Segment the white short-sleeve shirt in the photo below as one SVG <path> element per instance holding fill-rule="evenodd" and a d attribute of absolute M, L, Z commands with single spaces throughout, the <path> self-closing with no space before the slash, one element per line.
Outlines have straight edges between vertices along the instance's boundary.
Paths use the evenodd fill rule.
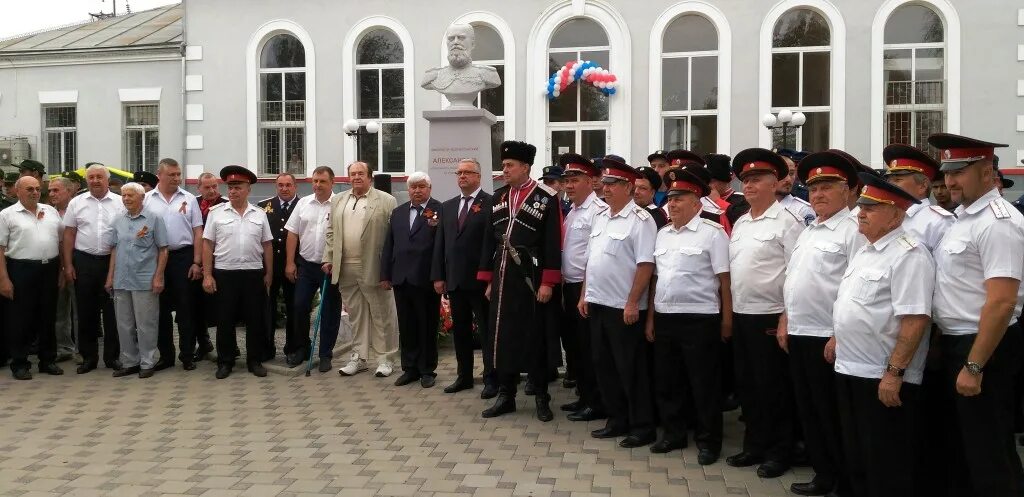
<path fill-rule="evenodd" d="M 607 204 L 592 192 L 583 203 L 578 206 L 573 206 L 563 221 L 565 235 L 563 245 L 561 273 L 564 281 L 568 283 L 578 283 L 583 281 L 585 275 L 587 260 L 586 251 L 596 213 L 607 208 Z"/>
<path fill-rule="evenodd" d="M 329 217 L 331 206 L 331 199 L 333 195 L 323 202 L 319 202 L 314 195 L 308 195 L 298 200 L 284 228 L 298 237 L 298 255 L 307 261 L 319 264 L 322 259 L 325 246 L 325 234 L 330 222 Z"/>
<path fill-rule="evenodd" d="M 756 220 L 749 211 L 739 218 L 734 225 L 730 242 L 731 287 L 734 311 L 743 314 L 781 314 L 784 310 L 783 290 L 786 265 L 793 250 L 797 239 L 804 227 L 803 222 L 792 212 L 776 201 Z"/>
<path fill-rule="evenodd" d="M 179 187 L 173 194 L 169 200 L 156 188 L 146 194 L 145 206 L 154 215 L 160 217 L 164 225 L 169 250 L 176 250 L 202 241 L 193 239 L 193 228 L 204 226 L 202 216 L 196 197 Z"/>
<path fill-rule="evenodd" d="M 221 270 L 254 270 L 263 269 L 263 242 L 273 241 L 273 235 L 265 212 L 248 203 L 244 214 L 240 216 L 230 203 L 223 203 L 210 210 L 203 238 L 214 243 L 214 268 Z"/>
<path fill-rule="evenodd" d="M 871 244 L 865 244 L 852 259 L 840 285 L 833 313 L 836 344 L 835 372 L 863 378 L 881 378 L 885 371 L 899 335 L 902 316 L 931 315 L 935 264 L 925 245 L 911 237 L 900 227 Z M 904 381 L 920 385 L 928 348 L 928 339 L 923 337 L 905 373 Z"/>
<path fill-rule="evenodd" d="M 787 266 L 784 293 L 789 334 L 799 336 L 829 337 L 833 335 L 832 313 L 840 283 L 851 259 L 866 241 L 859 231 L 857 221 L 849 215 L 849 209 L 845 207 L 824 222 L 816 220 L 802 231 L 795 244 L 795 248 Z"/>
<path fill-rule="evenodd" d="M 929 199 L 925 198 L 918 204 L 912 204 L 908 209 L 903 224 L 903 228 L 916 239 L 924 243 L 928 250 L 933 252 L 955 219 L 953 214 L 938 206 L 932 205 Z"/>
<path fill-rule="evenodd" d="M 117 217 L 123 215 L 126 211 L 120 196 L 108 190 L 105 196 L 98 199 L 89 192 L 76 196 L 70 201 L 63 219 L 64 227 L 77 229 L 74 249 L 94 255 L 108 255 L 111 250 L 111 235 L 113 231 L 112 224 Z"/>
<path fill-rule="evenodd" d="M 729 273 L 729 239 L 722 226 L 695 215 L 688 223 L 677 229 L 671 224 L 662 228 L 657 235 L 654 253 L 658 278 L 654 298 L 654 310 L 659 313 L 690 314 L 718 314 L 721 310 L 719 274 Z"/>
<path fill-rule="evenodd" d="M 784 207 L 788 209 L 798 217 L 804 225 L 809 225 L 816 217 L 816 215 L 808 202 L 791 194 L 788 194 L 778 201 Z"/>
<path fill-rule="evenodd" d="M 624 309 L 633 284 L 638 263 L 655 263 L 653 255 L 657 231 L 654 219 L 646 209 L 638 206 L 631 200 L 617 213 L 612 215 L 610 207 L 601 211 L 595 217 L 587 252 L 585 301 L 614 308 Z M 647 290 L 645 290 L 638 303 L 639 309 L 644 311 L 647 307 Z"/>
<path fill-rule="evenodd" d="M 984 281 L 992 278 L 1003 277 L 1021 281 L 1024 270 L 1024 217 L 994 188 L 968 207 L 960 206 L 956 209 L 957 217 L 933 254 L 937 264 L 935 288 L 934 319 L 944 334 L 957 335 L 977 334 L 982 306 L 986 299 Z M 1019 287 L 1016 305 L 1008 324 L 1014 324 L 1020 317 L 1024 300 L 1024 284 Z"/>
<path fill-rule="evenodd" d="M 0 246 L 5 247 L 5 257 L 10 259 L 44 261 L 54 260 L 58 256 L 60 239 L 63 232 L 63 227 L 59 214 L 55 208 L 46 204 L 37 204 L 36 213 L 30 212 L 19 202 L 0 211 Z"/>

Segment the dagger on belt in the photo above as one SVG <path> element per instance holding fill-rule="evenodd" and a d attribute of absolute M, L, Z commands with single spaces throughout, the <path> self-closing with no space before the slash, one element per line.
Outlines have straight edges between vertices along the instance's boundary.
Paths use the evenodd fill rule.
<path fill-rule="evenodd" d="M 514 263 L 522 269 L 521 260 L 517 252 L 510 242 L 508 234 L 503 234 L 502 237 L 504 250 L 510 255 Z M 531 292 L 535 294 L 536 292 L 530 276 L 523 271 L 525 283 Z"/>

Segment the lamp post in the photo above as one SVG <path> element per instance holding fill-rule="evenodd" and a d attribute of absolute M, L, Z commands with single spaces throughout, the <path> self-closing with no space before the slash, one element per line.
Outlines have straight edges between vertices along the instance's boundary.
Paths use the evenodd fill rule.
<path fill-rule="evenodd" d="M 762 124 L 770 130 L 782 129 L 782 148 L 788 148 L 788 133 L 789 129 L 797 129 L 806 123 L 806 116 L 801 112 L 794 113 L 787 109 L 781 109 L 777 115 L 770 113 L 764 115 L 762 119 Z M 795 141 L 793 147 L 797 147 Z"/>
<path fill-rule="evenodd" d="M 347 136 L 355 138 L 356 146 L 356 160 L 360 160 L 361 144 L 361 139 L 363 136 L 376 135 L 380 130 L 380 125 L 375 121 L 370 121 L 366 122 L 365 126 L 361 126 L 356 119 L 350 119 L 343 124 L 343 128 Z"/>

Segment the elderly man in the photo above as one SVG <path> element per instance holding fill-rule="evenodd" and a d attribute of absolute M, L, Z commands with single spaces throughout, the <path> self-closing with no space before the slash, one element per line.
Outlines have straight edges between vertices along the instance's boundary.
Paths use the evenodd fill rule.
<path fill-rule="evenodd" d="M 864 243 L 855 219 L 849 215 L 847 204 L 849 189 L 857 184 L 857 169 L 844 156 L 831 152 L 819 152 L 808 156 L 799 164 L 798 173 L 800 180 L 809 187 L 810 204 L 818 217 L 798 237 L 787 271 L 784 288 L 785 312 L 781 318 L 776 337 L 780 347 L 789 353 L 789 367 L 797 409 L 803 430 L 805 445 L 815 475 L 812 481 L 792 484 L 789 490 L 798 495 L 825 495 L 834 490 L 844 495 L 849 483 L 842 462 L 842 452 L 832 362 L 825 358 L 834 356 L 834 348 L 825 349 L 833 333 L 833 305 L 849 261 Z"/>
<path fill-rule="evenodd" d="M 905 230 L 917 240 L 923 242 L 929 251 L 934 251 L 955 219 L 952 213 L 939 206 L 931 205 L 928 199 L 932 180 L 938 175 L 939 165 L 929 154 L 908 145 L 892 144 L 883 149 L 883 158 L 888 167 L 885 172 L 886 179 L 912 195 L 920 202 L 910 206 L 906 213 Z"/>
<path fill-rule="evenodd" d="M 56 330 L 58 357 L 58 362 L 65 360 L 77 352 L 77 322 L 74 318 L 74 306 L 73 283 L 64 281 L 63 271 L 59 279 L 60 283 L 58 290 L 56 308 Z M 63 218 L 69 203 L 79 188 L 78 183 L 66 177 L 58 176 L 50 179 L 48 187 L 49 195 L 49 203 L 57 210 L 59 217 Z"/>
<path fill-rule="evenodd" d="M 179 343 L 178 357 L 184 370 L 195 370 L 195 328 L 194 319 L 198 318 L 191 304 L 193 281 L 198 281 L 202 275 L 202 232 L 203 220 L 196 198 L 181 187 L 182 170 L 178 162 L 170 158 L 165 158 L 158 163 L 156 188 L 147 192 L 145 196 L 146 209 L 161 222 L 167 243 L 168 255 L 163 274 L 164 290 L 159 293 L 159 343 L 160 358 L 154 367 L 157 371 L 174 366 L 175 354 L 172 312 L 177 316 Z"/>
<path fill-rule="evenodd" d="M 322 273 L 320 266 L 323 255 L 326 231 L 330 221 L 330 203 L 335 174 L 329 166 L 317 166 L 311 176 L 312 194 L 298 200 L 285 226 L 287 231 L 285 275 L 295 286 L 293 307 L 296 311 L 293 329 L 288 330 L 290 342 L 295 349 L 286 356 L 288 367 L 296 367 L 307 357 L 313 344 L 310 339 L 310 315 L 313 298 L 327 276 Z M 329 371 L 332 367 L 333 349 L 336 342 L 340 323 L 341 301 L 337 285 L 326 286 L 326 294 L 321 295 L 319 369 L 321 373 Z"/>
<path fill-rule="evenodd" d="M 286 339 L 284 349 L 286 357 L 290 354 L 294 355 L 299 346 L 291 341 L 288 332 L 295 326 L 293 310 L 295 283 L 285 276 L 285 265 L 281 263 L 286 260 L 286 250 L 287 232 L 285 226 L 296 206 L 299 199 L 296 194 L 296 180 L 292 173 L 281 173 L 275 178 L 276 196 L 258 202 L 257 207 L 265 210 L 274 237 L 273 244 L 275 260 L 279 262 L 275 267 L 275 272 L 267 304 L 268 320 L 268 332 L 265 351 L 265 359 L 269 360 L 276 355 L 275 337 L 278 319 L 278 296 L 282 294 L 284 302 Z"/>
<path fill-rule="evenodd" d="M 120 369 L 118 358 L 120 350 L 112 300 L 104 287 L 109 267 L 113 223 L 125 210 L 120 196 L 110 191 L 109 185 L 110 173 L 104 165 L 94 164 L 87 168 L 86 177 L 88 193 L 72 198 L 63 219 L 64 229 L 62 251 L 65 281 L 74 283 L 79 331 L 79 350 L 84 362 L 77 369 L 77 374 L 84 374 L 96 369 L 99 360 L 97 343 L 101 316 L 103 320 L 103 358 L 105 366 L 111 369 Z"/>
<path fill-rule="evenodd" d="M 0 293 L 4 298 L 4 311 L 3 336 L 11 361 L 10 365 L 15 379 L 27 380 L 32 378 L 28 350 L 34 338 L 38 340 L 38 372 L 54 375 L 63 375 L 63 370 L 56 365 L 56 341 L 54 324 L 59 270 L 59 249 L 62 227 L 56 209 L 48 205 L 39 203 L 41 192 L 40 182 L 32 176 L 22 176 L 17 182 L 18 203 L 0 212 Z"/>
<path fill-rule="evenodd" d="M 208 327 L 216 325 L 216 312 L 210 304 L 208 294 L 202 289 L 202 277 L 193 284 L 192 292 L 194 339 L 196 343 L 194 358 L 195 363 L 204 359 L 208 354 L 214 351 L 214 347 L 209 335 Z M 219 178 L 211 172 L 204 172 L 199 175 L 197 190 L 199 194 L 195 197 L 198 204 L 203 225 L 205 225 L 211 209 L 220 204 L 227 203 L 228 199 L 222 196 L 219 190 Z M 201 247 L 202 241 L 197 241 Z"/>
<path fill-rule="evenodd" d="M 218 367 L 215 378 L 223 379 L 229 376 L 234 366 L 237 343 L 235 326 L 240 315 L 246 326 L 246 357 L 248 370 L 256 376 L 265 377 L 267 373 L 263 365 L 266 321 L 262 306 L 252 305 L 265 301 L 270 288 L 273 272 L 272 234 L 265 212 L 248 202 L 251 186 L 257 180 L 256 175 L 245 167 L 232 165 L 221 169 L 221 179 L 228 184 L 229 202 L 211 211 L 204 231 L 203 272 L 203 287 L 208 294 L 217 294 L 217 336 L 216 343 Z"/>
<path fill-rule="evenodd" d="M 929 144 L 941 150 L 941 168 L 953 199 L 962 203 L 956 210 L 957 217 L 934 253 L 938 267 L 935 285 L 934 319 L 943 334 L 941 344 L 947 389 L 954 398 L 956 427 L 948 434 L 953 472 L 951 489 L 954 495 L 1017 496 L 1024 492 L 1021 463 L 1017 456 L 1013 440 L 1013 397 L 1014 379 L 1021 366 L 1022 334 L 1019 321 L 1024 301 L 1024 257 L 1020 248 L 1024 245 L 1024 217 L 994 188 L 992 163 L 995 148 L 1007 146 L 940 132 L 928 138 Z"/>
<path fill-rule="evenodd" d="M 920 412 L 920 388 L 928 342 L 922 339 L 929 323 L 934 283 L 935 265 L 925 245 L 907 234 L 902 227 L 906 210 L 917 201 L 912 195 L 878 177 L 861 172 L 860 177 L 865 186 L 860 197 L 859 230 L 867 242 L 850 261 L 839 289 L 834 308 L 834 336 L 826 350 L 827 358 L 833 359 L 830 348 L 834 347 L 835 379 L 845 458 L 843 468 L 848 472 L 855 496 L 920 495 L 914 463 L 918 444 L 919 423 L 922 417 L 940 414 Z"/>
<path fill-rule="evenodd" d="M 788 377 L 789 366 L 786 354 L 779 348 L 775 337 L 784 308 L 783 291 L 786 266 L 803 226 L 803 221 L 777 201 L 778 182 L 787 177 L 788 167 L 783 158 L 768 150 L 753 147 L 741 152 L 733 159 L 733 170 L 743 183 L 744 195 L 750 206 L 750 211 L 740 217 L 733 228 L 730 246 L 731 288 L 735 315 L 733 341 L 737 381 L 740 387 L 740 399 L 746 421 L 742 452 L 727 458 L 729 466 L 744 467 L 760 464 L 756 473 L 763 478 L 779 477 L 790 468 L 794 439 L 792 386 Z"/>
<path fill-rule="evenodd" d="M 352 328 L 351 355 L 347 364 L 338 370 L 341 376 L 351 376 L 367 370 L 366 360 L 372 357 L 377 363 L 375 377 L 389 377 L 393 371 L 393 357 L 397 351 L 396 309 L 390 291 L 380 284 L 380 257 L 392 214 L 397 205 L 395 197 L 372 187 L 372 177 L 369 165 L 363 162 L 354 162 L 347 169 L 352 189 L 335 195 L 331 202 L 330 221 L 326 234 L 322 270 L 331 276 L 331 283 L 339 285 L 342 300 L 347 308 Z"/>
<path fill-rule="evenodd" d="M 155 373 L 160 311 L 160 295 L 165 286 L 165 269 L 168 259 L 168 240 L 164 218 L 143 207 L 146 190 L 140 183 L 131 182 L 122 186 L 121 193 L 126 212 L 114 220 L 111 238 L 111 261 L 105 285 L 107 291 L 113 294 L 118 326 L 122 367 L 113 372 L 114 378 L 137 374 L 141 378 L 149 378 Z"/>

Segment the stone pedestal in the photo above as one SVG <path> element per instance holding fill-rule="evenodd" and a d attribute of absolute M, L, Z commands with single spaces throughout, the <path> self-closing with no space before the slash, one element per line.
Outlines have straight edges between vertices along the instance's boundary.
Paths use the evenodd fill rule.
<path fill-rule="evenodd" d="M 459 159 L 470 158 L 477 160 L 481 167 L 481 188 L 489 193 L 493 191 L 492 173 L 491 127 L 496 121 L 495 116 L 485 109 L 449 109 L 434 111 L 424 111 L 423 116 L 429 123 L 429 150 L 427 171 L 432 181 L 432 197 L 442 202 L 462 193 L 458 188 L 456 173 Z"/>

